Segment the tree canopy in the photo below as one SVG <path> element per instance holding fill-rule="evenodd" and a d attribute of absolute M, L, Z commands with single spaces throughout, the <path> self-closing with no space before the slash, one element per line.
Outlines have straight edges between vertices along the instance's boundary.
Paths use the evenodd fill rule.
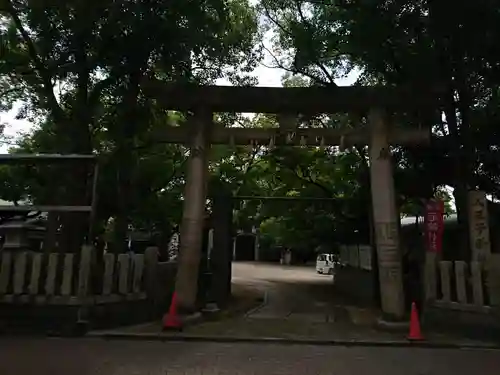
<path fill-rule="evenodd" d="M 284 86 L 336 86 L 339 79 L 354 73 L 359 74 L 356 85 L 403 85 L 413 88 L 444 86 L 446 95 L 430 117 L 406 112 L 393 118 L 397 126 L 416 126 L 423 117 L 434 130 L 431 145 L 393 148 L 395 181 L 401 215 L 422 215 L 422 200 L 438 195 L 447 202 L 447 211 L 452 211 L 449 193 L 452 189 L 460 225 L 466 225 L 466 191 L 481 188 L 496 199 L 500 198 L 499 133 L 496 128 L 499 111 L 500 61 L 495 52 L 500 12 L 493 0 L 479 0 L 472 4 L 447 1 L 281 0 L 174 0 L 169 2 L 136 0 L 64 1 L 0 0 L 0 110 L 7 110 L 20 101 L 23 105 L 17 116 L 35 123 L 31 133 L 19 139 L 9 152 L 97 153 L 102 162 L 98 187 L 98 232 L 109 232 L 117 251 L 123 251 L 128 228 L 162 233 L 168 239 L 172 227 L 180 221 L 187 150 L 184 146 L 156 142 L 153 131 L 169 125 L 182 126 L 187 114 L 165 110 L 140 90 L 140 82 L 149 76 L 168 82 L 214 83 L 221 78 L 235 85 L 257 85 L 254 69 L 262 62 L 282 71 Z M 352 236 L 370 237 L 370 190 L 367 148 L 353 147 L 341 152 L 337 147 L 307 148 L 282 148 L 220 145 L 212 147 L 209 185 L 212 191 L 222 184 L 234 195 L 273 197 L 329 198 L 309 201 L 249 200 L 240 202 L 235 221 L 242 230 L 260 225 L 261 232 L 282 246 L 313 247 Z M 84 165 L 64 166 L 0 166 L 0 198 L 5 200 L 79 204 L 89 199 L 91 169 Z M 67 233 L 62 246 L 74 246 L 87 221 L 81 214 L 48 215 L 48 238 L 57 230 Z M 363 123 L 365 114 L 301 117 L 299 124 L 312 127 L 353 127 Z M 217 114 L 215 121 L 226 126 L 277 127 L 275 115 Z"/>

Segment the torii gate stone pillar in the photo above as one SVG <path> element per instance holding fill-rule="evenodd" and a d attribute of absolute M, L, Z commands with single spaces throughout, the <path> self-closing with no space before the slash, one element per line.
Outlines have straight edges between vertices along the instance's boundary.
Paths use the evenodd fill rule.
<path fill-rule="evenodd" d="M 202 245 L 207 189 L 209 149 L 210 150 L 209 136 L 213 120 L 211 111 L 197 110 L 190 120 L 190 153 L 187 163 L 187 169 L 184 196 L 184 202 L 180 233 L 180 247 L 175 289 L 177 293 L 179 308 L 183 313 L 190 313 L 196 310 L 197 284 L 197 278 L 201 255 L 200 249 Z"/>
<path fill-rule="evenodd" d="M 391 160 L 387 121 L 384 117 L 384 111 L 373 109 L 369 115 L 369 121 L 371 136 L 369 148 L 370 162 L 371 187 L 375 234 L 375 239 L 377 252 L 382 311 L 386 315 L 397 320 L 403 319 L 405 312 L 402 266 L 402 257 L 400 249 L 399 230 L 399 221 L 393 177 L 393 168 Z"/>

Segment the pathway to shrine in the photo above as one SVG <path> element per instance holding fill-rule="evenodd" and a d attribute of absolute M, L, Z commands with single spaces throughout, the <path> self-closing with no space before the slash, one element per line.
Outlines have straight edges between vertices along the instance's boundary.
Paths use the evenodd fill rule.
<path fill-rule="evenodd" d="M 245 315 L 232 319 L 205 323 L 189 328 L 187 333 L 197 335 L 206 335 L 218 337 L 226 336 L 231 337 L 268 337 L 302 339 L 356 339 L 371 333 L 381 335 L 372 330 L 378 312 L 350 304 L 335 293 L 332 275 L 320 275 L 316 273 L 314 266 L 288 266 L 268 263 L 250 262 L 232 262 L 232 280 L 233 288 L 243 287 L 260 290 L 265 296 L 262 304 Z"/>

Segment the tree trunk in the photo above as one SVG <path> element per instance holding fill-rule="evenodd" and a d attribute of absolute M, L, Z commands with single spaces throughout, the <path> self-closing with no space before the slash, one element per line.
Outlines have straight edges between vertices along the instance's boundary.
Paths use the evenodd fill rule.
<path fill-rule="evenodd" d="M 89 106 L 90 69 L 87 59 L 87 42 L 90 32 L 87 23 L 77 23 L 72 38 L 73 50 L 77 74 L 76 81 L 76 91 L 71 115 L 68 122 L 60 125 L 65 126 L 61 131 L 68 136 L 69 152 L 77 154 L 93 154 L 91 133 L 90 129 L 92 116 Z M 88 232 L 89 214 L 85 213 L 70 212 L 63 215 L 64 241 L 65 251 L 78 252 Z M 90 205 L 89 188 L 89 179 L 91 167 L 87 162 L 79 162 L 70 166 L 71 170 L 67 172 L 72 181 L 69 185 L 68 202 L 73 205 Z M 78 4 L 76 11 L 82 18 L 88 14 L 88 7 Z M 93 239 L 86 239 L 91 243 Z"/>
<path fill-rule="evenodd" d="M 48 213 L 46 229 L 44 236 L 43 243 L 43 252 L 49 254 L 47 253 L 55 252 L 60 250 L 57 241 L 58 237 L 59 221 L 59 214 L 54 212 L 50 212 Z"/>
<path fill-rule="evenodd" d="M 122 145 L 117 153 L 118 164 L 117 183 L 117 192 L 116 196 L 117 200 L 117 210 L 115 214 L 115 222 L 112 239 L 112 248 L 114 253 L 117 254 L 126 252 L 127 248 L 127 238 L 129 223 L 129 214 L 131 194 L 131 170 L 133 167 L 133 159 L 130 155 L 130 152 L 126 152 L 127 145 Z"/>
<path fill-rule="evenodd" d="M 468 209 L 467 204 L 467 194 L 469 189 L 468 184 L 468 157 L 465 153 L 465 150 L 461 147 L 463 138 L 458 126 L 458 122 L 456 112 L 456 104 L 453 95 L 454 91 L 450 90 L 447 100 L 445 111 L 446 119 L 450 134 L 454 141 L 454 153 L 453 157 L 454 161 L 453 165 L 455 170 L 454 176 L 453 193 L 455 200 L 457 215 L 457 223 L 461 237 L 460 246 L 457 250 L 457 259 L 467 260 L 470 258 L 469 241 Z"/>
<path fill-rule="evenodd" d="M 462 148 L 466 137 L 468 122 L 462 123 L 459 129 L 455 96 L 463 88 L 462 73 L 459 68 L 462 63 L 459 56 L 455 56 L 452 52 L 449 19 L 449 9 L 441 2 L 428 0 L 430 27 L 430 33 L 435 41 L 436 63 L 438 70 L 438 77 L 442 78 L 447 86 L 447 94 L 445 98 L 445 115 L 450 135 L 454 141 L 453 154 L 455 175 L 453 186 L 457 215 L 457 223 L 462 237 L 458 251 L 457 258 L 466 260 L 470 258 L 467 197 L 469 178 L 468 148 Z M 457 90 L 457 77 L 460 81 Z"/>
<path fill-rule="evenodd" d="M 61 215 L 62 228 L 61 229 L 61 252 L 78 252 L 81 247 L 88 232 L 89 217 L 89 213 L 73 212 L 66 212 Z M 70 205 L 90 205 L 90 198 L 88 193 L 89 173 L 88 175 L 89 166 L 80 162 L 80 164 L 68 166 L 66 175 L 71 177 L 72 181 L 67 183 L 68 189 L 65 201 Z M 90 154 L 90 152 L 79 152 L 81 153 Z"/>
<path fill-rule="evenodd" d="M 137 130 L 140 119 L 138 98 L 140 93 L 140 83 L 142 75 L 140 68 L 129 72 L 126 90 L 123 97 L 122 108 L 122 125 L 117 131 L 117 148 L 116 152 L 118 169 L 117 184 L 117 211 L 115 217 L 115 229 L 113 239 L 113 247 L 115 253 L 123 252 L 127 249 L 126 240 L 126 235 L 128 230 L 130 206 L 132 199 L 133 178 L 135 169 L 136 158 L 133 152 Z"/>
<path fill-rule="evenodd" d="M 113 229 L 111 247 L 112 253 L 117 254 L 125 253 L 128 247 L 127 240 L 128 240 L 127 236 L 128 232 L 128 220 L 126 214 L 120 213 L 115 216 L 114 228 Z"/>

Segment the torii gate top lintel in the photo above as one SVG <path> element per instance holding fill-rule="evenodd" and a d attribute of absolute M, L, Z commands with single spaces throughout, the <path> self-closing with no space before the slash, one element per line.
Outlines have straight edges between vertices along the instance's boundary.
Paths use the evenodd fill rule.
<path fill-rule="evenodd" d="M 205 108 L 213 112 L 275 113 L 333 114 L 331 113 L 365 112 L 374 108 L 378 108 L 390 111 L 422 110 L 435 108 L 441 93 L 440 88 L 428 89 L 419 89 L 404 87 L 379 86 L 307 87 L 277 87 L 203 86 L 192 84 L 182 84 L 168 83 L 155 79 L 144 81 L 142 85 L 143 91 L 160 102 L 166 109 L 188 111 Z"/>

